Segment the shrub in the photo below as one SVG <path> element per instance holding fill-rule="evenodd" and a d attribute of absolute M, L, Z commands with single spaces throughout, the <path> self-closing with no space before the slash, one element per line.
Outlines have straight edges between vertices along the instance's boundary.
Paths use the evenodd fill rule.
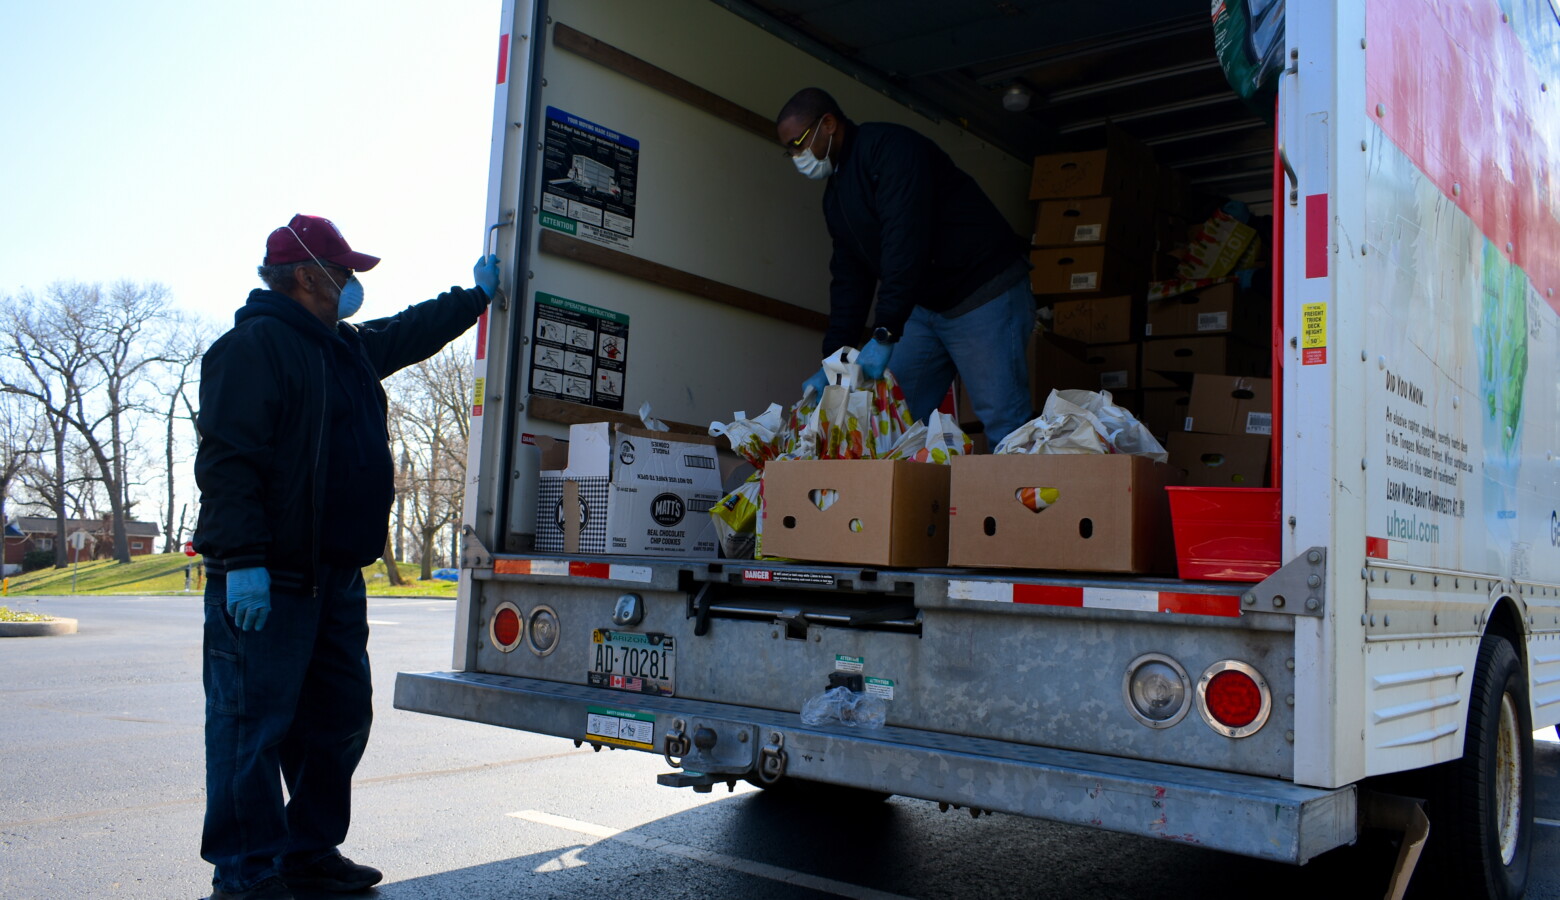
<path fill-rule="evenodd" d="M 22 563 L 23 571 L 28 572 L 52 566 L 55 561 L 55 552 L 51 550 L 34 550 L 25 552 Z"/>

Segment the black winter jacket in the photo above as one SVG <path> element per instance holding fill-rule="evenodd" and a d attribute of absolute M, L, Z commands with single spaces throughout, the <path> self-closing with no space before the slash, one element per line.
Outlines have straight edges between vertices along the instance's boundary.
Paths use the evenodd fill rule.
<path fill-rule="evenodd" d="M 320 530 L 324 517 L 325 477 L 329 467 L 329 355 L 342 349 L 337 344 L 353 347 L 379 379 L 431 356 L 468 329 L 487 307 L 488 299 L 482 289 L 455 289 L 389 317 L 356 324 L 339 322 L 334 333 L 296 301 L 278 292 L 256 289 L 235 316 L 235 326 L 215 342 L 203 358 L 197 426 L 200 440 L 194 469 L 202 500 L 194 542 L 211 573 L 261 566 L 268 568 L 274 588 L 311 590 L 320 560 Z M 387 415 L 384 389 L 374 382 L 380 422 Z"/>
<path fill-rule="evenodd" d="M 825 356 L 844 345 L 857 346 L 877 292 L 875 324 L 899 336 L 914 306 L 941 312 L 955 306 L 1021 259 L 1027 247 L 976 183 L 931 140 L 906 127 L 888 123 L 849 124 L 843 156 L 829 180 L 822 203 L 833 244 L 830 324 L 822 347 Z"/>

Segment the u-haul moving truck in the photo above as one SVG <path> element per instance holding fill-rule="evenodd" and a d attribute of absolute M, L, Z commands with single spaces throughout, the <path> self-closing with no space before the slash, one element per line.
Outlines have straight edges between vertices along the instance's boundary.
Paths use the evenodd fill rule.
<path fill-rule="evenodd" d="M 1167 80 L 1213 66 L 1207 0 L 1116 4 L 1037 24 L 1038 4 L 947 5 L 947 21 L 907 28 L 851 19 L 852 4 L 821 26 L 783 0 L 505 0 L 488 203 L 493 246 L 511 266 L 479 339 L 454 670 L 399 676 L 396 706 L 664 755 L 682 770 L 662 780 L 697 787 L 744 777 L 766 785 L 804 780 L 1094 826 L 1301 864 L 1379 824 L 1407 831 L 1401 870 L 1411 870 L 1428 812 L 1431 855 L 1459 896 L 1519 897 L 1525 884 L 1533 814 L 1532 729 L 1560 721 L 1560 435 L 1556 366 L 1560 343 L 1560 28 L 1549 0 L 1326 0 L 1290 5 L 1276 119 L 1272 129 L 1241 106 L 1188 98 Z M 789 396 L 815 364 L 828 287 L 818 188 L 776 157 L 770 117 L 796 88 L 830 89 L 855 121 L 901 121 L 936 139 L 1022 229 L 1030 155 L 1061 134 L 1099 127 L 1076 110 L 1101 107 L 1191 174 L 1224 160 L 1205 185 L 1272 208 L 1276 241 L 1275 421 L 1284 567 L 1259 584 L 1234 584 L 1028 572 L 936 571 L 537 552 L 535 435 L 565 436 L 565 423 L 609 419 L 648 400 L 665 420 L 706 423 Z M 886 727 L 803 726 L 797 711 L 839 669 L 867 675 L 889 702 Z M 1012 72 L 1041 77 L 1059 60 L 1085 80 L 1050 87 L 1051 134 L 1000 119 L 997 100 Z M 1240 728 L 1222 724 L 1205 697 L 1210 678 L 1240 672 L 1260 691 L 1260 716 Z M 1202 59 L 1122 78 L 1107 65 L 1148 46 L 1191 46 Z M 937 110 L 960 101 L 939 71 L 984 88 L 993 111 L 964 123 Z M 568 190 L 581 158 L 612 169 L 617 195 Z M 1186 153 L 1188 144 L 1222 134 L 1225 153 Z M 1423 802 L 1396 802 L 1377 789 L 1394 772 L 1393 789 Z M 866 47 L 851 59 L 829 47 Z"/>

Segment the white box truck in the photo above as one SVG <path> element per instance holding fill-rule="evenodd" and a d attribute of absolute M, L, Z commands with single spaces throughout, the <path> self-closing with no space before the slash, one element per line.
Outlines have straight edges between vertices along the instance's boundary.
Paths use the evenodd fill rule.
<path fill-rule="evenodd" d="M 1289 5 L 1273 123 L 1230 95 L 1214 56 L 1208 0 L 915 5 L 918 14 L 883 20 L 882 4 L 742 0 L 504 0 L 493 124 L 488 240 L 510 267 L 479 334 L 453 670 L 399 675 L 396 707 L 665 755 L 672 785 L 814 782 L 1103 828 L 1300 865 L 1378 825 L 1406 832 L 1393 890 L 1401 890 L 1427 833 L 1438 878 L 1458 897 L 1522 896 L 1533 828 L 1533 729 L 1560 722 L 1560 119 L 1560 27 L 1552 0 L 1323 0 Z M 701 424 L 792 397 L 816 365 L 829 288 L 820 189 L 778 156 L 771 117 L 797 88 L 827 88 L 854 120 L 901 121 L 938 141 L 1026 234 L 1031 157 L 1118 125 L 1196 188 L 1240 198 L 1273 215 L 1275 447 L 1282 568 L 1250 583 L 984 570 L 900 570 L 760 561 L 545 553 L 536 548 L 537 436 L 564 437 L 569 422 L 618 421 L 647 400 L 665 420 Z M 882 728 L 803 725 L 798 709 L 838 671 L 865 675 L 889 698 Z M 622 193 L 557 195 L 554 177 L 583 161 Z"/>

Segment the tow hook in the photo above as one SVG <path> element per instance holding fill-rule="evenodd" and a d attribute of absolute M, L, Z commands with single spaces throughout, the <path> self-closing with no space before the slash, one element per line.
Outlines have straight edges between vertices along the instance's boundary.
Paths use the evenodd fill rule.
<path fill-rule="evenodd" d="M 761 748 L 757 776 L 762 783 L 771 785 L 776 783 L 784 776 L 787 765 L 787 758 L 784 748 L 784 735 L 776 731 L 770 733 L 770 740 Z"/>
<path fill-rule="evenodd" d="M 663 756 L 667 764 L 675 768 L 681 768 L 681 761 L 683 757 L 687 756 L 691 749 L 689 739 L 684 733 L 686 726 L 682 719 L 674 719 L 671 728 L 666 734 L 664 740 Z"/>

